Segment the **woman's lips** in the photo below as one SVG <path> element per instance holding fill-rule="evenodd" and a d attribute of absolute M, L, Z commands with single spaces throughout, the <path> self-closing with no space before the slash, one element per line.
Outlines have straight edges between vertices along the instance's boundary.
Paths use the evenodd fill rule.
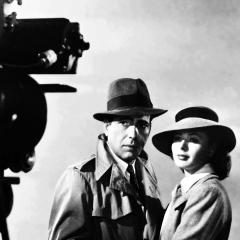
<path fill-rule="evenodd" d="M 177 157 L 181 160 L 186 160 L 190 157 L 188 155 L 182 154 L 178 154 Z"/>

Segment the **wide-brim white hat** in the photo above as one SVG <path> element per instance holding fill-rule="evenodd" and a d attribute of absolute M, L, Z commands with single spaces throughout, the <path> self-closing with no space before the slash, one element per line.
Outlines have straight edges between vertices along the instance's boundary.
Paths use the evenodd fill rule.
<path fill-rule="evenodd" d="M 232 129 L 226 126 L 222 125 L 218 123 L 218 115 L 212 109 L 205 107 L 200 107 L 190 107 L 182 110 L 177 113 L 175 117 L 176 122 L 167 128 L 163 131 L 153 136 L 152 141 L 154 146 L 161 152 L 167 155 L 171 156 L 171 147 L 173 140 L 174 135 L 178 132 L 186 130 L 204 130 L 212 134 L 211 135 L 217 143 L 219 147 L 223 150 L 227 152 L 231 152 L 234 148 L 236 144 L 236 138 L 234 133 Z"/>

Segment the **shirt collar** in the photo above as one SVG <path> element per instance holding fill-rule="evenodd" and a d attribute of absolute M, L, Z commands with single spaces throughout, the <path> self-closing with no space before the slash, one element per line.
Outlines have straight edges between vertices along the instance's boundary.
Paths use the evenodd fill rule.
<path fill-rule="evenodd" d="M 135 194 L 127 178 L 124 176 L 112 154 L 111 153 L 106 141 L 103 139 L 99 138 L 97 145 L 97 149 L 96 153 L 95 160 L 96 165 L 95 172 L 96 181 L 99 181 L 103 175 L 104 175 L 108 172 L 110 174 L 109 185 L 110 188 L 118 190 L 128 194 L 134 195 Z M 147 155 L 143 150 L 141 154 L 134 163 L 134 168 L 140 168 L 141 176 L 141 181 L 145 182 L 144 187 L 146 195 L 150 196 L 154 198 L 159 198 L 159 190 L 158 190 L 156 178 L 151 165 L 147 159 Z M 110 171 L 111 168 L 111 173 Z"/>
<path fill-rule="evenodd" d="M 185 193 L 197 182 L 201 179 L 210 174 L 212 173 L 198 173 L 196 174 L 189 175 L 185 177 L 181 180 L 181 189 L 183 193 Z"/>
<path fill-rule="evenodd" d="M 96 163 L 96 172 L 95 170 L 96 176 L 96 180 L 98 181 L 105 172 L 114 164 L 116 164 L 123 174 L 129 181 L 129 175 L 126 171 L 128 164 L 122 160 L 118 157 L 113 152 L 110 148 L 105 140 L 99 138 L 97 146 Z M 135 166 L 136 160 L 135 160 L 130 164 L 133 164 L 134 172 L 135 170 Z M 146 164 L 147 160 L 143 159 L 142 160 L 142 161 L 144 165 Z"/>
<path fill-rule="evenodd" d="M 130 177 L 128 172 L 127 171 L 128 165 L 130 164 L 134 167 L 133 168 L 135 174 L 135 164 L 136 160 L 131 161 L 131 162 L 132 163 L 128 163 L 119 158 L 113 151 L 109 145 L 108 143 L 107 145 L 109 150 L 113 157 L 116 162 L 116 163 L 126 178 L 129 180 Z"/>

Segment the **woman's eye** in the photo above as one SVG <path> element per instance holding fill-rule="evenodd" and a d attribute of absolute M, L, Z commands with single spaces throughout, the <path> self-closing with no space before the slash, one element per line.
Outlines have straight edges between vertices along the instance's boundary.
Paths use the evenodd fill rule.
<path fill-rule="evenodd" d="M 196 137 L 191 137 L 189 140 L 189 142 L 195 143 L 199 143 L 200 142 L 198 138 Z"/>
<path fill-rule="evenodd" d="M 173 138 L 173 142 L 178 142 L 182 140 L 182 137 L 178 135 L 175 135 Z"/>

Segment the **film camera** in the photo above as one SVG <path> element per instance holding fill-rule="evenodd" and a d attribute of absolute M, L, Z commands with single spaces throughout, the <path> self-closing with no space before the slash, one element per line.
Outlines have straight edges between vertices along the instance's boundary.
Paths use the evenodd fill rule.
<path fill-rule="evenodd" d="M 45 92 L 75 92 L 76 89 L 66 85 L 56 84 L 39 84 L 28 74 L 75 74 L 77 69 L 77 63 L 83 52 L 89 49 L 89 43 L 85 42 L 82 35 L 79 30 L 79 23 L 76 22 L 72 23 L 67 18 L 21 19 L 17 19 L 15 11 L 7 15 L 4 8 L 15 2 L 21 6 L 22 0 L 0 0 L 0 129 L 1 135 L 0 142 L 1 146 L 0 153 L 0 195 L 4 197 L 0 197 L 0 231 L 3 240 L 8 240 L 9 238 L 6 219 L 11 211 L 13 203 L 13 195 L 11 184 L 19 184 L 20 180 L 18 177 L 4 177 L 4 170 L 9 169 L 14 172 L 27 172 L 31 170 L 34 164 L 34 149 L 42 137 L 44 133 L 47 121 L 47 105 L 45 97 Z"/>

